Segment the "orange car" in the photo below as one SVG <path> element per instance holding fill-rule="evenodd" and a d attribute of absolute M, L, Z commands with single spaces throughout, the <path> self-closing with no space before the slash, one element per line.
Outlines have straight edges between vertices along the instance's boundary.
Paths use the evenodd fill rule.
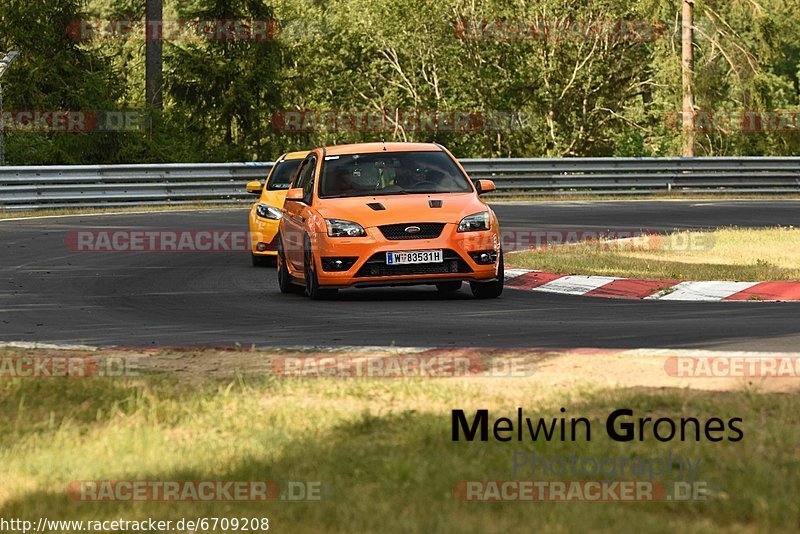
<path fill-rule="evenodd" d="M 251 208 L 249 214 L 249 224 L 251 240 L 251 257 L 253 266 L 274 265 L 277 252 L 276 237 L 286 195 L 295 172 L 309 151 L 285 153 L 276 161 L 263 185 L 258 181 L 249 182 L 246 187 L 247 191 L 252 194 L 259 195 L 259 199 Z"/>
<path fill-rule="evenodd" d="M 310 298 L 331 297 L 339 288 L 430 284 L 443 292 L 458 291 L 464 282 L 469 282 L 473 294 L 479 298 L 496 298 L 503 292 L 504 272 L 499 223 L 493 211 L 478 195 L 495 190 L 494 182 L 479 179 L 474 185 L 452 154 L 441 145 L 422 143 L 365 143 L 313 149 L 304 159 L 287 194 L 278 242 L 278 282 L 282 292 L 290 292 L 303 287 Z"/>

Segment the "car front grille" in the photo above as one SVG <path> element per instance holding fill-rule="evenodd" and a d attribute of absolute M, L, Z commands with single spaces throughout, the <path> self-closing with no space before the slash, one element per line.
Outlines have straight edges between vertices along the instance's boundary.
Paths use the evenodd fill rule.
<path fill-rule="evenodd" d="M 394 224 L 381 226 L 379 227 L 385 238 L 391 240 L 433 239 L 439 237 L 444 229 L 445 223 L 405 223 L 401 224 Z M 413 228 L 418 228 L 419 232 L 414 232 Z M 406 231 L 410 228 L 412 228 L 412 232 Z"/>
<path fill-rule="evenodd" d="M 386 265 L 386 252 L 374 254 L 359 270 L 355 276 L 360 278 L 371 277 L 426 275 L 470 273 L 472 271 L 465 261 L 455 252 L 451 250 L 443 250 L 443 263 L 435 263 L 404 265 Z"/>

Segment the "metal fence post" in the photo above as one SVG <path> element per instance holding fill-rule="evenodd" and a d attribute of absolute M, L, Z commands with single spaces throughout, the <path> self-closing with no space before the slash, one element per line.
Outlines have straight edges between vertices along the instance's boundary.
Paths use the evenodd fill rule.
<path fill-rule="evenodd" d="M 20 54 L 18 51 L 11 51 L 2 59 L 0 59 L 0 166 L 5 165 L 5 125 L 3 117 L 4 111 L 3 99 L 2 76 L 11 64 Z"/>
<path fill-rule="evenodd" d="M 0 166 L 5 166 L 5 126 L 3 117 L 4 113 L 3 95 L 3 91 L 2 80 L 0 80 Z"/>

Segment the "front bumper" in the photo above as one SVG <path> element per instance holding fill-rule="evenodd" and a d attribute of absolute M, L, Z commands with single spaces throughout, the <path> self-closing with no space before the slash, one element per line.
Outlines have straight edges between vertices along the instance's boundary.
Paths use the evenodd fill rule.
<path fill-rule="evenodd" d="M 446 224 L 439 237 L 432 239 L 412 239 L 388 240 L 377 227 L 366 228 L 367 236 L 358 238 L 331 238 L 325 233 L 317 233 L 314 245 L 317 277 L 321 286 L 332 287 L 366 287 L 431 284 L 450 281 L 467 281 L 484 282 L 496 280 L 498 276 L 500 245 L 499 230 L 480 232 L 458 233 L 456 224 Z M 385 252 L 433 250 L 443 249 L 444 263 L 390 266 L 385 263 Z M 481 253 L 492 253 L 493 261 L 487 264 L 480 263 L 472 254 Z M 332 263 L 337 259 L 343 260 L 343 270 L 330 270 Z"/>
<path fill-rule="evenodd" d="M 257 217 L 253 217 L 250 222 L 251 254 L 258 256 L 276 256 L 278 240 L 276 238 L 279 228 L 279 220 L 270 220 Z"/>

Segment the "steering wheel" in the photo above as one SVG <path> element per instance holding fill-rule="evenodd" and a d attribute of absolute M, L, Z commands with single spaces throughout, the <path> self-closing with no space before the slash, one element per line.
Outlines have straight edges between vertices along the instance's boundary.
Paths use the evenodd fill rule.
<path fill-rule="evenodd" d="M 429 180 L 424 181 L 413 184 L 410 188 L 411 189 L 420 189 L 433 187 L 434 189 L 438 188 L 440 184 L 437 183 Z"/>

